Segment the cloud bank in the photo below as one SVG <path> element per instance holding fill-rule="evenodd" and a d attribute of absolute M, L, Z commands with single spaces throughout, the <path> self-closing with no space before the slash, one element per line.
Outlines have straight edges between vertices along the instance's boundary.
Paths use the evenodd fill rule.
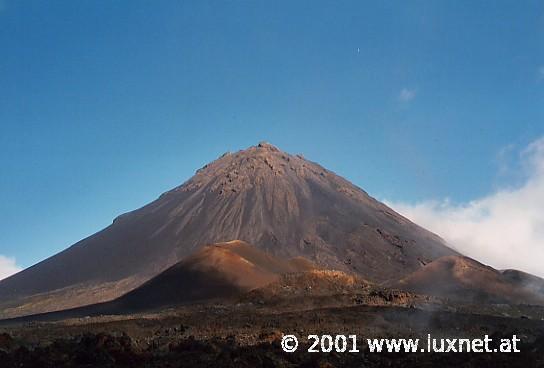
<path fill-rule="evenodd" d="M 415 204 L 387 202 L 389 206 L 418 224 L 442 236 L 449 244 L 462 253 L 499 269 L 514 268 L 522 270 L 544 277 L 544 137 L 535 141 L 519 153 L 520 165 L 525 175 L 521 185 L 513 189 L 502 189 L 467 203 L 453 204 L 448 199 L 423 201 Z"/>
<path fill-rule="evenodd" d="M 17 264 L 16 265 L 15 259 L 6 257 L 1 255 L 0 256 L 0 280 L 1 280 L 10 276 L 22 270 Z"/>

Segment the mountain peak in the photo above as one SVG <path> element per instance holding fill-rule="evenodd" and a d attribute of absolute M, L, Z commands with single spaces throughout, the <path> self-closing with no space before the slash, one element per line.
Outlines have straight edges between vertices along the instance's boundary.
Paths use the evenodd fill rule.
<path fill-rule="evenodd" d="M 279 194 L 285 194 L 286 190 L 293 193 L 297 187 L 308 192 L 307 184 L 308 180 L 317 182 L 324 181 L 325 177 L 329 172 L 319 165 L 305 159 L 300 155 L 292 155 L 282 151 L 268 142 L 260 142 L 255 146 L 233 153 L 225 153 L 217 159 L 199 169 L 193 177 L 182 185 L 173 191 L 191 191 L 201 188 L 206 188 L 206 192 L 214 192 L 224 195 L 230 195 L 258 188 L 273 191 L 274 186 Z"/>
<path fill-rule="evenodd" d="M 257 148 L 266 149 L 272 151 L 280 151 L 277 147 L 268 142 L 264 141 L 262 141 L 258 143 Z"/>

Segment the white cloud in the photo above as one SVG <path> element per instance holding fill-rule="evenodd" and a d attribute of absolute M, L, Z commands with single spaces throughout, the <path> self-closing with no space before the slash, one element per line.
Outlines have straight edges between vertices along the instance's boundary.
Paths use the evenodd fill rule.
<path fill-rule="evenodd" d="M 408 102 L 412 100 L 416 97 L 416 90 L 414 89 L 403 88 L 400 92 L 398 97 L 401 102 Z"/>
<path fill-rule="evenodd" d="M 448 199 L 424 201 L 416 204 L 398 203 L 388 203 L 391 207 L 420 225 L 440 235 L 451 245 L 462 253 L 499 269 L 516 268 L 544 277 L 544 137 L 532 143 L 520 153 L 520 165 L 525 174 L 525 179 L 521 185 L 513 189 L 502 189 L 464 204 L 453 204 Z"/>
<path fill-rule="evenodd" d="M 1 255 L 0 256 L 0 280 L 1 280 L 10 276 L 22 270 L 17 264 L 16 265 L 15 259 L 6 257 Z"/>

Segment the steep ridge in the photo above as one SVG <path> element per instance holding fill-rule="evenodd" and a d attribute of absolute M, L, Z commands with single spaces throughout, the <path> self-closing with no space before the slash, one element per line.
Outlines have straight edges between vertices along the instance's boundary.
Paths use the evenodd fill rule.
<path fill-rule="evenodd" d="M 499 271 L 467 257 L 457 256 L 447 256 L 435 260 L 419 270 L 396 282 L 391 285 L 408 291 L 448 298 L 462 302 L 483 303 L 537 304 L 544 305 L 544 280 L 537 277 L 515 270 Z"/>
<path fill-rule="evenodd" d="M 289 155 L 266 142 L 242 151 L 226 154 L 201 169 L 184 184 L 162 195 L 155 201 L 139 209 L 121 216 L 105 229 L 75 244 L 64 251 L 42 262 L 0 282 L 0 316 L 7 307 L 22 314 L 29 308 L 47 311 L 56 304 L 67 308 L 109 300 L 128 292 L 181 260 L 202 246 L 232 239 L 242 239 L 275 256 L 284 258 L 303 257 L 323 267 L 354 273 L 373 281 L 396 279 L 419 269 L 423 264 L 445 255 L 457 254 L 437 236 L 409 221 L 346 180 L 299 155 Z M 54 299 L 54 303 L 39 303 L 47 298 Z"/>

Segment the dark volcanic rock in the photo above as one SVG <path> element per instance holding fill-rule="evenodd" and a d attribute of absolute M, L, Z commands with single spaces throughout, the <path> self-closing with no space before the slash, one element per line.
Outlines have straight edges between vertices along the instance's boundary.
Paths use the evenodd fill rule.
<path fill-rule="evenodd" d="M 6 368 L 25 367 L 56 367 L 179 367 L 365 367 L 387 367 L 400 366 L 409 368 L 432 367 L 540 367 L 544 365 L 542 338 L 530 344 L 523 344 L 521 353 L 389 353 L 371 353 L 365 349 L 357 353 L 308 353 L 301 349 L 294 353 L 284 353 L 276 339 L 269 343 L 265 342 L 252 346 L 239 346 L 231 338 L 221 339 L 216 338 L 205 341 L 200 341 L 190 338 L 170 344 L 168 351 L 161 351 L 151 345 L 147 352 L 135 349 L 130 337 L 116 337 L 106 334 L 88 334 L 77 338 L 59 340 L 48 347 L 29 350 L 23 348 L 9 353 L 0 352 L 1 366 Z"/>

